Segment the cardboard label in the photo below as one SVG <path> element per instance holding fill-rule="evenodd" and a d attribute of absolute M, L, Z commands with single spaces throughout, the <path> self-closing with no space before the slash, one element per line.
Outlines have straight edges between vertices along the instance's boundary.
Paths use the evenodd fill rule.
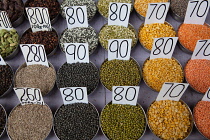
<path fill-rule="evenodd" d="M 0 65 L 6 65 L 5 61 L 4 60 L 0 54 Z"/>
<path fill-rule="evenodd" d="M 209 88 L 202 99 L 202 101 L 209 101 L 210 103 L 210 88 Z"/>
<path fill-rule="evenodd" d="M 199 40 L 198 39 L 197 44 L 194 51 L 191 59 L 193 60 L 196 59 L 205 59 L 210 60 L 210 39 L 208 40 Z"/>
<path fill-rule="evenodd" d="M 6 11 L 0 11 L 0 29 L 4 29 L 9 30 L 13 29 L 10 19 L 9 19 Z"/>

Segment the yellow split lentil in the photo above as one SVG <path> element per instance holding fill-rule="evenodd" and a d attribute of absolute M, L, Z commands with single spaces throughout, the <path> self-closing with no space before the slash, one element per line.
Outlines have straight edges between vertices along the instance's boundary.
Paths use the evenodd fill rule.
<path fill-rule="evenodd" d="M 143 67 L 143 78 L 147 85 L 156 91 L 160 91 L 160 90 L 165 82 L 169 82 L 182 83 L 184 78 L 183 73 L 183 71 L 181 65 L 175 59 L 159 58 L 155 58 L 157 59 L 146 60 Z"/>
<path fill-rule="evenodd" d="M 139 34 L 139 39 L 142 45 L 149 50 L 153 50 L 152 49 L 154 38 L 169 37 L 175 37 L 176 35 L 176 33 L 174 29 L 169 23 L 165 22 L 164 24 L 158 23 L 151 24 L 147 24 L 142 27 L 140 27 Z"/>
<path fill-rule="evenodd" d="M 155 3 L 168 2 L 168 0 L 135 0 L 134 7 L 137 13 L 139 13 L 141 16 L 146 17 L 146 15 L 148 8 L 148 4 L 151 3 Z"/>
<path fill-rule="evenodd" d="M 180 101 L 164 100 L 160 101 L 156 101 L 150 105 L 148 112 L 148 123 L 152 132 L 160 138 L 164 140 L 180 140 L 186 138 L 190 132 L 192 128 L 192 115 L 184 103 Z"/>

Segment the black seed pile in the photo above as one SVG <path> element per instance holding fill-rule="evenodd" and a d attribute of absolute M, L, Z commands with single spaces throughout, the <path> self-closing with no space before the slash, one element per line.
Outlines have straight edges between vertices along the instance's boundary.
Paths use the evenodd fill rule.
<path fill-rule="evenodd" d="M 57 76 L 57 84 L 58 88 L 71 87 L 87 87 L 87 92 L 88 94 L 92 93 L 95 88 L 97 87 L 99 80 L 99 73 L 98 69 L 94 66 L 94 64 L 90 62 L 91 63 L 74 63 L 72 64 L 64 63 L 58 71 Z"/>
<path fill-rule="evenodd" d="M 2 106 L 0 104 L 0 136 L 1 136 L 4 130 L 6 123 L 6 113 Z"/>
<path fill-rule="evenodd" d="M 9 89 L 12 84 L 13 76 L 13 72 L 12 68 L 8 65 L 0 65 L 0 96 L 1 96 Z"/>
<path fill-rule="evenodd" d="M 57 136 L 60 140 L 90 140 L 94 137 L 98 130 L 99 126 L 99 116 L 97 112 L 97 111 L 93 105 L 89 103 L 90 104 L 81 103 L 77 103 L 75 104 L 63 105 L 60 107 L 55 115 L 54 122 L 54 129 Z"/>

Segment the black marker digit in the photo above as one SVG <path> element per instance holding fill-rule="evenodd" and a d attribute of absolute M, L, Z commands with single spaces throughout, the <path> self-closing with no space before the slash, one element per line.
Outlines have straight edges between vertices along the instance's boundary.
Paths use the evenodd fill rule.
<path fill-rule="evenodd" d="M 159 55 L 161 52 L 160 48 L 163 44 L 164 43 L 164 39 L 163 38 L 159 38 L 155 43 L 155 45 L 156 49 L 153 51 L 153 55 Z M 158 47 L 157 44 L 160 40 L 161 42 L 161 43 Z M 157 53 L 155 52 L 158 51 Z"/>
<path fill-rule="evenodd" d="M 205 56 L 210 56 L 210 52 L 209 54 L 206 54 L 206 50 L 209 49 L 210 45 L 210 43 L 207 45 L 206 46 L 203 52 L 204 57 Z"/>
<path fill-rule="evenodd" d="M 34 94 L 36 102 L 37 101 L 41 101 L 41 93 L 38 89 L 34 89 Z"/>
<path fill-rule="evenodd" d="M 152 16 L 158 4 L 150 4 L 152 7 L 154 5 L 155 6 L 152 11 L 148 19 L 150 19 Z"/>
<path fill-rule="evenodd" d="M 78 47 L 77 51 L 77 55 L 78 59 L 83 60 L 84 60 L 85 57 L 87 52 L 86 51 L 85 46 L 82 44 L 81 43 Z M 84 50 L 84 54 L 83 57 L 80 57 L 80 53 L 81 51 L 80 50 L 81 46 Z"/>
<path fill-rule="evenodd" d="M 75 91 L 75 97 L 77 100 L 83 100 L 84 98 L 84 92 L 82 88 L 76 88 Z M 80 90 L 81 91 L 81 95 L 82 95 L 81 99 L 78 98 L 77 94 L 78 92 L 76 91 Z"/>
<path fill-rule="evenodd" d="M 184 91 L 185 87 L 185 85 L 183 84 L 179 84 L 177 85 L 170 91 L 169 96 L 172 98 L 180 96 L 180 94 Z M 178 95 L 174 96 L 172 96 L 172 93 L 176 87 L 179 87 L 177 86 L 182 86 L 182 90 L 180 91 Z"/>
<path fill-rule="evenodd" d="M 128 6 L 126 4 L 124 4 L 120 7 L 120 11 L 119 11 L 119 19 L 120 19 L 120 21 L 125 21 L 128 15 L 128 13 L 129 11 L 128 11 Z M 122 20 L 121 15 L 122 15 L 122 8 L 125 7 L 126 9 L 125 11 L 126 11 L 125 17 Z M 124 10 L 123 11 L 124 11 Z M 124 13 L 124 12 L 123 13 Z"/>
<path fill-rule="evenodd" d="M 37 22 L 37 20 L 33 17 L 35 13 L 33 9 L 32 8 L 28 8 L 26 11 L 29 17 L 29 21 L 30 20 L 32 24 L 36 24 Z M 30 10 L 32 13 L 30 15 Z"/>
<path fill-rule="evenodd" d="M 135 88 L 134 87 L 130 87 L 126 90 L 125 99 L 128 101 L 133 101 L 135 99 L 137 92 Z M 128 96 L 127 98 L 128 94 L 128 93 L 131 94 L 131 92 L 131 91 L 129 93 L 129 90 L 130 90 L 133 89 L 135 91 L 133 92 L 132 93 L 134 93 L 133 98 L 132 99 L 128 99 Z"/>
<path fill-rule="evenodd" d="M 168 54 L 172 51 L 173 43 L 173 38 L 171 38 L 167 39 L 167 41 L 165 43 L 164 47 L 163 52 L 166 56 Z M 168 46 L 167 45 L 170 40 L 171 42 L 170 50 L 167 52 L 165 52 L 166 48 L 167 47 L 165 46 L 170 47 Z"/>
<path fill-rule="evenodd" d="M 208 9 L 208 4 L 209 4 L 207 0 L 204 0 L 199 4 L 196 15 L 199 17 L 203 17 L 206 13 Z M 206 2 L 206 6 L 204 13 L 201 15 L 199 15 L 199 12 L 201 8 L 200 8 L 204 1 L 205 2 Z M 205 4 L 205 3 L 204 3 L 204 4 Z"/>
<path fill-rule="evenodd" d="M 66 49 L 66 53 L 69 55 L 73 55 L 74 59 L 73 57 L 74 61 L 76 58 L 76 54 L 75 56 L 76 50 L 76 46 L 77 45 L 71 44 L 67 46 Z M 73 53 L 69 53 L 69 47 L 70 47 L 73 46 L 74 48 L 74 49 Z"/>
<path fill-rule="evenodd" d="M 156 19 L 161 20 L 163 17 L 166 11 L 166 5 L 165 4 L 161 4 L 158 8 L 156 14 Z M 159 14 L 162 16 L 158 17 L 159 11 L 162 7 L 163 6 L 164 6 L 164 10 L 162 14 Z"/>
<path fill-rule="evenodd" d="M 191 18 L 196 8 L 199 1 L 192 1 L 189 3 L 196 3 L 195 7 L 193 9 L 192 13 L 190 15 Z"/>
<path fill-rule="evenodd" d="M 80 7 L 79 6 L 76 10 L 76 13 L 77 19 L 80 24 L 84 24 L 85 20 L 85 15 L 83 9 Z M 82 15 L 82 21 L 80 21 L 79 14 L 79 9 L 81 11 Z"/>
<path fill-rule="evenodd" d="M 119 101 L 123 99 L 123 97 L 124 96 L 120 95 L 124 90 L 124 88 L 123 87 L 119 87 L 115 89 L 114 92 L 116 95 L 114 96 L 114 100 Z M 121 90 L 118 94 L 117 92 L 118 89 L 122 89 Z M 120 98 L 121 99 L 117 99 L 118 95 Z"/>
<path fill-rule="evenodd" d="M 118 17 L 116 11 L 117 13 L 118 5 L 116 3 L 112 3 L 110 7 L 110 11 L 113 13 L 110 15 L 110 19 L 113 21 L 117 19 Z M 115 8 L 113 12 L 113 7 L 115 7 Z M 113 19 L 113 17 L 114 17 L 114 18 Z"/>
<path fill-rule="evenodd" d="M 29 90 L 33 90 L 31 88 L 27 88 L 26 90 L 26 94 L 28 98 L 30 101 L 34 101 L 35 99 L 34 95 L 29 93 Z"/>
<path fill-rule="evenodd" d="M 122 58 L 125 58 L 128 54 L 128 45 L 129 45 L 127 40 L 123 40 L 120 44 L 119 49 L 119 53 Z M 122 45 L 125 41 L 126 45 L 126 52 L 124 56 L 122 54 Z M 124 47 L 123 50 L 125 49 Z"/>
<path fill-rule="evenodd" d="M 43 15 L 40 10 L 39 8 L 35 8 L 35 14 L 36 18 L 39 23 L 39 24 L 43 24 L 44 23 L 42 15 Z"/>
<path fill-rule="evenodd" d="M 70 7 L 66 9 L 66 14 L 68 17 L 68 23 L 72 25 L 75 23 L 75 19 L 73 17 L 74 13 L 74 9 L 71 7 Z M 69 11 L 73 11 L 71 13 L 71 15 L 69 15 Z M 72 18 L 72 23 L 71 21 Z M 67 18 L 67 17 L 66 16 L 66 18 Z"/>
<path fill-rule="evenodd" d="M 39 57 L 40 56 L 40 61 L 45 62 L 46 61 L 45 50 L 44 50 L 44 47 L 42 47 L 41 45 L 38 46 Z M 44 57 L 42 58 L 42 56 Z M 42 51 L 42 53 L 41 52 Z M 42 55 L 43 54 L 43 55 Z"/>
<path fill-rule="evenodd" d="M 118 49 L 119 43 L 117 40 L 113 40 L 110 44 L 109 48 L 110 52 L 116 52 L 116 58 L 118 58 L 118 54 L 119 48 Z M 112 50 L 113 47 L 111 46 L 114 46 L 113 43 L 115 43 L 116 41 L 117 45 L 114 45 L 117 46 L 117 49 L 116 50 Z"/>
<path fill-rule="evenodd" d="M 73 92 L 74 91 L 70 88 L 67 88 L 63 90 L 63 95 L 67 96 L 65 97 L 65 101 L 71 101 L 75 99 L 73 98 L 75 97 L 71 96 Z M 70 94 L 67 94 L 64 92 L 68 90 L 70 90 Z M 66 99 L 70 97 L 71 97 L 71 99 Z M 67 93 L 68 93 L 68 92 L 67 91 Z"/>
<path fill-rule="evenodd" d="M 167 84 L 171 84 L 171 86 L 166 92 L 163 96 L 164 98 L 166 96 L 169 91 L 170 91 L 174 84 L 175 83 L 164 83 Z"/>

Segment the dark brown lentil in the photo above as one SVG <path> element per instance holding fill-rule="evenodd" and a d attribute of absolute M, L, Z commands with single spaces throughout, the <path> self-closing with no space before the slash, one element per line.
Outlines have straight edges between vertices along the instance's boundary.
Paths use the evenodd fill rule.
<path fill-rule="evenodd" d="M 60 140 L 90 140 L 94 137 L 98 130 L 99 126 L 99 116 L 97 111 L 93 105 L 89 103 L 89 104 L 80 103 L 76 103 L 76 104 L 63 105 L 60 107 L 55 115 L 54 122 L 54 129 L 57 136 Z"/>
<path fill-rule="evenodd" d="M 181 18 L 184 19 L 187 9 L 189 0 L 170 0 L 170 7 L 174 14 L 175 14 Z"/>
<path fill-rule="evenodd" d="M 13 72 L 12 68 L 8 65 L 0 65 L 0 96 L 1 96 L 11 87 L 13 79 Z"/>
<path fill-rule="evenodd" d="M 6 113 L 2 105 L 0 105 L 0 136 L 1 136 L 5 128 L 6 122 Z"/>
<path fill-rule="evenodd" d="M 94 64 L 90 62 L 91 63 L 74 63 L 72 64 L 64 63 L 58 71 L 57 76 L 57 84 L 58 88 L 71 87 L 87 87 L 87 92 L 88 94 L 92 93 L 97 86 L 99 81 L 99 73 L 98 69 L 94 66 Z"/>

